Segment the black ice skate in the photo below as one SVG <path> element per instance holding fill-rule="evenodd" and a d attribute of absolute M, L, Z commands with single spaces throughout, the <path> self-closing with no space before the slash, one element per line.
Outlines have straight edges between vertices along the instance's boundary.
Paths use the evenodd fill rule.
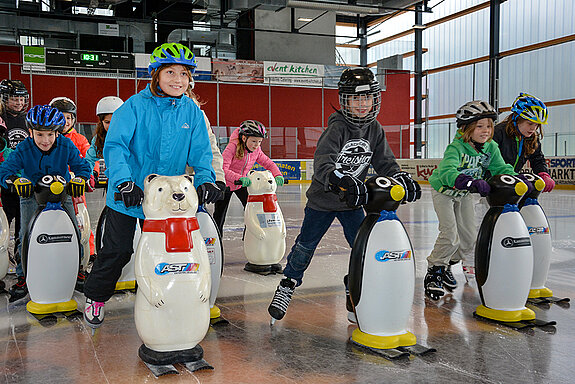
<path fill-rule="evenodd" d="M 443 278 L 446 268 L 445 266 L 433 266 L 428 268 L 428 270 L 424 280 L 425 295 L 432 300 L 436 301 L 440 299 L 445 293 L 443 282 Z"/>
<path fill-rule="evenodd" d="M 296 282 L 289 278 L 283 278 L 280 282 L 276 290 L 273 298 L 271 303 L 268 308 L 268 312 L 272 317 L 271 322 L 272 326 L 276 320 L 280 320 L 284 317 L 290 302 L 295 289 Z"/>
<path fill-rule="evenodd" d="M 444 288 L 451 292 L 457 288 L 457 282 L 453 275 L 453 274 L 451 270 L 451 265 L 450 265 L 444 270 L 443 279 L 443 284 Z"/>

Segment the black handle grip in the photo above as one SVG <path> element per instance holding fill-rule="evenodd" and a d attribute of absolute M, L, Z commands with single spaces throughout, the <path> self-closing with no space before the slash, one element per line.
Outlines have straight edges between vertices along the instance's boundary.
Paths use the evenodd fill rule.
<path fill-rule="evenodd" d="M 117 201 L 122 201 L 122 198 L 121 193 L 117 192 L 115 192 L 114 195 L 114 200 Z"/>
<path fill-rule="evenodd" d="M 235 180 L 234 183 L 234 185 L 242 185 L 243 183 L 239 180 Z"/>

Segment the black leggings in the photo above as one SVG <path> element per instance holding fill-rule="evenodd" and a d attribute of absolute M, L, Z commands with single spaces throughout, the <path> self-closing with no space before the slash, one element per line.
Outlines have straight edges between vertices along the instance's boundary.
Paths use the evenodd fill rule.
<path fill-rule="evenodd" d="M 116 284 L 121 275 L 123 267 L 129 262 L 134 251 L 133 246 L 137 218 L 123 214 L 106 207 L 107 210 L 104 233 L 102 237 L 102 247 L 95 260 L 91 271 L 85 283 L 84 289 L 84 293 L 86 297 L 94 301 L 103 302 L 107 301 L 114 293 Z"/>
<path fill-rule="evenodd" d="M 222 237 L 223 237 L 223 228 L 230 200 L 233 194 L 235 193 L 239 199 L 245 209 L 247 202 L 248 196 L 247 187 L 242 187 L 238 189 L 233 191 L 226 189 L 223 199 L 215 202 L 215 208 L 213 216 L 215 222 L 219 230 Z"/>

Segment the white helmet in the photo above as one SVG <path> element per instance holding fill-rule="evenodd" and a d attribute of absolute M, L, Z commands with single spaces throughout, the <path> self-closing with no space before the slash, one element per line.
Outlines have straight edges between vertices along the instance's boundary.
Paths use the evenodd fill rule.
<path fill-rule="evenodd" d="M 96 115 L 102 115 L 111 114 L 123 104 L 123 100 L 121 98 L 114 96 L 107 96 L 99 100 L 96 107 Z"/>

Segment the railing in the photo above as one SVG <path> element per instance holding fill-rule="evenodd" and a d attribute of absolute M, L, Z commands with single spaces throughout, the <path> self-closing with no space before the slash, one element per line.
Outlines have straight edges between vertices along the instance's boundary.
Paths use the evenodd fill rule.
<path fill-rule="evenodd" d="M 313 159 L 314 154 L 317 144 L 317 142 L 324 130 L 322 127 L 272 127 L 268 129 L 268 136 L 262 143 L 262 149 L 271 159 Z M 409 131 L 410 127 L 406 125 L 397 125 L 395 126 L 385 126 L 384 130 L 389 144 L 397 158 L 409 158 Z M 212 126 L 212 129 L 218 140 L 219 147 L 222 152 L 229 142 L 229 138 L 236 127 L 222 127 Z M 82 123 L 78 125 L 78 131 L 91 140 L 95 131 L 95 124 L 91 123 Z"/>
<path fill-rule="evenodd" d="M 424 143 L 422 151 L 424 158 L 442 158 L 445 150 L 447 146 L 453 139 L 457 130 L 455 122 L 449 123 L 428 123 L 424 132 Z M 575 133 L 554 133 L 543 136 L 542 147 L 543 153 L 547 156 L 571 156 L 575 155 Z"/>

